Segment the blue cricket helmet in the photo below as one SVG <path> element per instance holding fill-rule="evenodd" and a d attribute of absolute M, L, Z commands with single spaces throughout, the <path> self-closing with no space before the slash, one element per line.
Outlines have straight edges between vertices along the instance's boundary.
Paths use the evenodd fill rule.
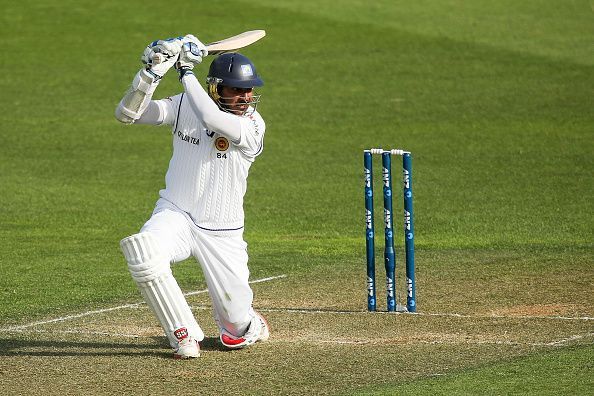
<path fill-rule="evenodd" d="M 255 66 L 246 56 L 238 53 L 226 53 L 219 56 L 211 63 L 207 78 L 209 84 L 215 83 L 219 85 L 238 88 L 250 88 L 262 86 L 264 83 L 257 73 Z"/>
<path fill-rule="evenodd" d="M 253 94 L 248 103 L 249 109 L 240 114 L 235 110 L 230 109 L 228 103 L 229 98 L 222 97 L 222 87 L 229 87 L 247 89 L 251 89 L 255 87 L 259 87 L 263 85 L 263 81 L 259 76 L 253 63 L 244 55 L 237 53 L 226 53 L 219 56 L 211 63 L 207 77 L 208 91 L 209 96 L 214 100 L 221 110 L 239 115 L 248 115 L 255 111 L 260 99 L 260 94 Z"/>

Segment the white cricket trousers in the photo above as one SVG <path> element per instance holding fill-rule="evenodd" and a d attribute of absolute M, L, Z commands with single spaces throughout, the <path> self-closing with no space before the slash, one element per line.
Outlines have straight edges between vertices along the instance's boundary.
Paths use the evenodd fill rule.
<path fill-rule="evenodd" d="M 247 244 L 243 239 L 242 232 L 231 234 L 204 230 L 195 225 L 189 216 L 184 212 L 176 208 L 167 201 L 160 199 L 151 217 L 142 227 L 141 232 L 150 232 L 156 237 L 161 247 L 171 263 L 180 262 L 192 256 L 196 259 L 202 269 L 213 306 L 213 315 L 220 331 L 222 327 L 234 336 L 242 336 L 247 329 L 254 314 L 252 309 L 253 293 L 249 284 L 249 277 Z"/>

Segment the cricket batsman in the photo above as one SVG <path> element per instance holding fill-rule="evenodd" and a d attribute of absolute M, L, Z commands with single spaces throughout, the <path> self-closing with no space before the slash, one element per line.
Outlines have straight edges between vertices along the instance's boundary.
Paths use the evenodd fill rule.
<path fill-rule="evenodd" d="M 249 277 L 247 245 L 243 239 L 244 219 L 243 201 L 250 166 L 262 151 L 265 123 L 256 109 L 259 99 L 253 88 L 264 85 L 254 65 L 248 58 L 238 53 L 228 53 L 218 56 L 210 65 L 207 80 L 207 92 L 198 82 L 192 70 L 208 54 L 205 45 L 192 35 L 155 41 L 147 46 L 141 58 L 143 66 L 136 74 L 129 89 L 116 108 L 115 117 L 124 124 L 166 125 L 172 129 L 173 152 L 165 178 L 165 187 L 161 190 L 152 215 L 138 233 L 124 238 L 120 243 L 128 268 L 144 299 L 160 323 L 174 351 L 174 359 L 198 358 L 204 334 L 172 273 L 171 264 L 193 256 L 201 266 L 212 302 L 214 318 L 218 326 L 222 345 L 231 349 L 242 348 L 269 339 L 269 327 L 264 317 L 252 308 L 253 293 L 248 282 Z M 179 95 L 153 101 L 152 96 L 164 75 L 172 66 L 177 71 L 183 90 Z"/>

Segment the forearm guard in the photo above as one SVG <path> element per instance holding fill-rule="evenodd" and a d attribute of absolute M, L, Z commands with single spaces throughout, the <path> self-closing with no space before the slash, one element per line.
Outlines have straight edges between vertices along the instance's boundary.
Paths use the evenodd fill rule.
<path fill-rule="evenodd" d="M 131 124 L 138 120 L 147 108 L 151 100 L 153 94 L 158 84 L 160 79 L 156 78 L 155 75 L 144 69 L 141 69 L 135 76 L 131 86 L 120 102 L 115 112 L 116 117 L 121 123 Z"/>

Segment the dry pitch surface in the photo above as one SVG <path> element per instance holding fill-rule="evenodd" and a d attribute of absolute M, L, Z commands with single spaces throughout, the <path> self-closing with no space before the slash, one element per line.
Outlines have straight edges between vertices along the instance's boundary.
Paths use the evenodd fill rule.
<path fill-rule="evenodd" d="M 592 344 L 594 319 L 584 290 L 575 290 L 575 303 L 543 304 L 528 301 L 520 295 L 517 305 L 494 307 L 486 299 L 478 309 L 452 305 L 427 301 L 418 314 L 367 313 L 362 306 L 360 275 L 346 270 L 336 276 L 317 274 L 286 276 L 280 274 L 253 284 L 259 309 L 267 316 L 272 328 L 271 341 L 240 351 L 224 351 L 217 342 L 207 294 L 201 290 L 191 291 L 187 297 L 207 336 L 202 345 L 202 358 L 190 361 L 173 361 L 162 334 L 146 305 L 139 301 L 106 309 L 74 313 L 68 316 L 6 327 L 0 331 L 2 394 L 169 394 L 189 391 L 196 394 L 348 394 L 384 384 L 393 384 L 423 377 L 441 376 L 471 367 L 511 360 L 517 357 L 574 345 Z M 545 281 L 532 287 L 534 294 L 542 287 L 550 287 Z M 462 297 L 477 295 L 477 290 L 461 291 Z M 426 284 L 419 282 L 420 298 Z M 477 289 L 487 286 L 477 280 Z"/>

